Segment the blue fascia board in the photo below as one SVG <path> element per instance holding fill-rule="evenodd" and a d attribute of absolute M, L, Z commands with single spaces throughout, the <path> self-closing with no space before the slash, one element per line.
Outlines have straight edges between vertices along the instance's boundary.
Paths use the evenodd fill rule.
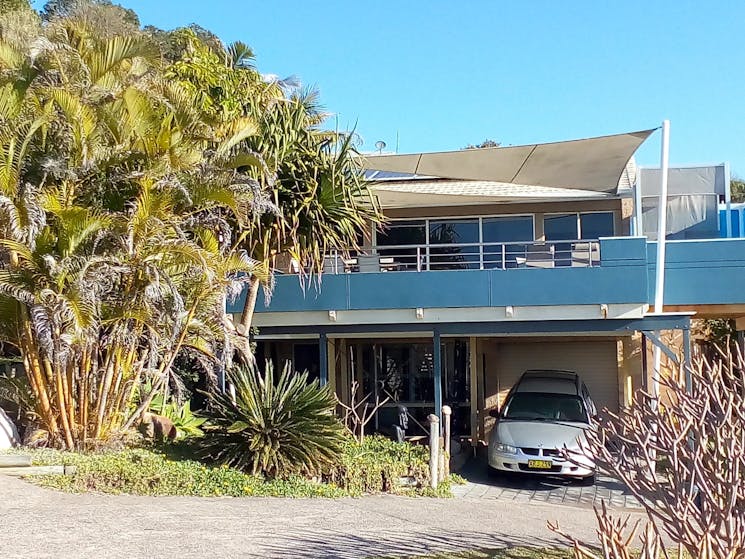
<path fill-rule="evenodd" d="M 647 237 L 612 237 L 612 238 L 600 238 L 601 254 L 601 266 L 615 266 L 633 264 L 646 264 L 647 258 Z"/>
<path fill-rule="evenodd" d="M 646 267 L 642 265 L 629 265 L 625 267 L 612 267 L 537 269 L 499 270 L 492 273 L 491 282 L 492 306 L 565 305 L 636 303 L 644 302 L 647 289 Z"/>
<path fill-rule="evenodd" d="M 298 275 L 277 275 L 276 284 L 268 305 L 263 290 L 259 292 L 256 305 L 255 312 L 321 311 L 335 309 L 348 309 L 347 294 L 349 290 L 349 279 L 352 274 L 341 274 L 337 275 L 327 274 L 322 277 L 320 284 L 316 279 L 305 279 L 304 284 Z M 227 313 L 242 313 L 245 297 L 243 293 L 234 303 L 227 303 Z"/>
<path fill-rule="evenodd" d="M 413 272 L 394 272 L 347 274 L 350 279 L 350 298 L 348 310 L 449 307 L 490 307 L 490 271 L 472 270 L 453 270 L 447 271 Z"/>
<path fill-rule="evenodd" d="M 261 328 L 261 336 L 265 338 L 282 335 L 316 335 L 322 333 L 333 336 L 339 336 L 352 333 L 397 333 L 401 332 L 418 333 L 433 333 L 437 331 L 444 336 L 467 335 L 537 335 L 560 334 L 589 335 L 628 335 L 637 331 L 676 330 L 690 330 L 690 315 L 683 313 L 670 313 L 661 315 L 650 315 L 636 319 L 601 319 L 579 320 L 525 321 L 464 322 L 441 323 L 435 324 L 423 322 L 388 324 L 316 324 L 285 326 L 269 326 Z"/>
<path fill-rule="evenodd" d="M 705 240 L 671 241 L 666 242 L 665 290 L 664 305 L 700 305 L 745 304 L 745 239 L 709 239 Z M 649 300 L 650 304 L 654 301 L 655 293 L 656 259 L 657 242 L 649 242 L 648 247 L 648 270 Z"/>

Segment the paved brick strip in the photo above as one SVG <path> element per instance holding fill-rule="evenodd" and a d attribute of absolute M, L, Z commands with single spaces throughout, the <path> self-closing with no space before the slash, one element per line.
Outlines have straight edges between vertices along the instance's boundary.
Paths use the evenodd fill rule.
<path fill-rule="evenodd" d="M 454 487 L 453 492 L 456 498 L 477 499 L 495 499 L 526 503 L 530 502 L 576 506 L 584 508 L 599 506 L 604 501 L 608 508 L 638 510 L 642 507 L 635 497 L 618 481 L 608 476 L 600 475 L 593 486 L 583 486 L 571 481 L 556 480 L 525 477 L 502 480 L 489 480 L 484 472 L 473 469 L 464 473 L 468 480 L 466 484 Z"/>

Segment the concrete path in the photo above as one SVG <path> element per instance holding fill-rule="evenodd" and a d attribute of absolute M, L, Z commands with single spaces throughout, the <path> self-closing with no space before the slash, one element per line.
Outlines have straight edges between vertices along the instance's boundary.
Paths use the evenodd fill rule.
<path fill-rule="evenodd" d="M 389 555 L 408 555 L 458 549 L 491 548 L 519 545 L 550 546 L 560 543 L 546 528 L 546 521 L 560 519 L 563 528 L 581 538 L 594 542 L 594 514 L 592 510 L 557 505 L 509 502 L 504 500 L 407 498 L 386 496 L 334 500 L 316 499 L 223 498 L 219 499 L 178 497 L 160 498 L 88 494 L 74 495 L 38 488 L 19 479 L 0 475 L 0 517 L 2 521 L 1 558 L 93 558 L 97 559 L 143 557 L 162 558 L 255 557 L 278 558 L 362 558 Z"/>
<path fill-rule="evenodd" d="M 519 503 L 540 503 L 559 504 L 585 508 L 598 507 L 603 500 L 610 509 L 641 509 L 640 504 L 624 485 L 608 475 L 599 475 L 594 485 L 584 486 L 572 481 L 533 475 L 524 475 L 494 478 L 489 476 L 488 469 L 483 460 L 472 460 L 458 473 L 468 480 L 466 485 L 454 487 L 454 493 L 456 497 L 485 500 L 504 500 Z"/>

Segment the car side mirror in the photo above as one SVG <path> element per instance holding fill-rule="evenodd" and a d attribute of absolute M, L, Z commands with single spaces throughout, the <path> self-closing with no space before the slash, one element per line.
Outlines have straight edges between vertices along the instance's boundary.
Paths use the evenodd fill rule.
<path fill-rule="evenodd" d="M 497 418 L 498 418 L 500 413 L 499 410 L 500 409 L 494 408 L 496 409 L 491 409 L 488 413 L 490 417 Z"/>

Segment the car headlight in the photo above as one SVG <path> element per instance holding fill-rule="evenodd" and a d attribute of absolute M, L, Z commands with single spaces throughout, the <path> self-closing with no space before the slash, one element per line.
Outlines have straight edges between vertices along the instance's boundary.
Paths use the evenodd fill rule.
<path fill-rule="evenodd" d="M 514 446 L 509 445 L 501 443 L 497 443 L 495 448 L 497 452 L 508 454 L 517 454 L 517 448 Z"/>

